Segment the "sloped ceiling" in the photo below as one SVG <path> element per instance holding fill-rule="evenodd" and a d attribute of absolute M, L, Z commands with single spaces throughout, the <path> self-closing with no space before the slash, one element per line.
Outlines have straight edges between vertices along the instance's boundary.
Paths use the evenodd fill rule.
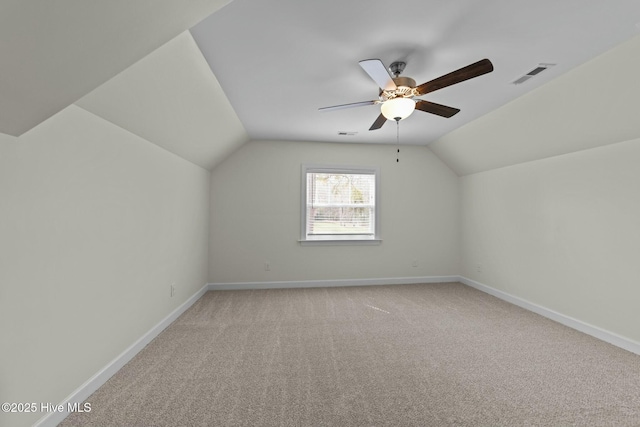
<path fill-rule="evenodd" d="M 248 140 L 248 136 L 220 86 L 189 32 L 186 31 L 76 102 L 77 105 L 206 169 L 211 169 L 240 145 Z"/>
<path fill-rule="evenodd" d="M 119 0 L 97 1 L 75 0 L 3 0 L 0 4 L 0 60 L 2 65 L 0 73 L 0 133 L 18 136 L 63 109 L 154 50 L 223 6 L 231 0 Z"/>
<path fill-rule="evenodd" d="M 460 176 L 615 143 L 640 138 L 640 122 L 639 115 L 640 85 L 637 80 L 640 75 L 640 35 L 604 54 L 498 109 L 446 135 L 428 146 Z"/>

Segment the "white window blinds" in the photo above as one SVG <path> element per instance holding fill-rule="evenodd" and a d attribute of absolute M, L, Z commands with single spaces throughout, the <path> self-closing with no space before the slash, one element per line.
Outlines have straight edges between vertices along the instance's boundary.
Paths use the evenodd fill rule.
<path fill-rule="evenodd" d="M 355 239 L 374 239 L 376 232 L 376 172 L 369 173 L 348 171 L 306 171 L 306 239 L 347 238 L 351 236 Z"/>

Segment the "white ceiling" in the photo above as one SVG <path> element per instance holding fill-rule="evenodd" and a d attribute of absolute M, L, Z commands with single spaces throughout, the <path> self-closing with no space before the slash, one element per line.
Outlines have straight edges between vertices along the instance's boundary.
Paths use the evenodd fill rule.
<path fill-rule="evenodd" d="M 408 62 L 404 75 L 414 78 L 419 84 L 484 58 L 489 58 L 494 63 L 494 72 L 424 96 L 428 100 L 462 109 L 459 114 L 448 119 L 417 111 L 400 125 L 400 139 L 403 144 L 426 144 L 536 88 L 637 34 L 640 20 L 640 2 L 636 0 L 594 1 L 576 0 L 484 0 L 443 1 L 439 0 L 325 0 L 320 2 L 292 0 L 235 0 L 194 27 L 191 32 L 251 139 L 387 143 L 396 141 L 396 127 L 390 122 L 377 131 L 367 131 L 379 113 L 379 105 L 329 112 L 317 112 L 319 107 L 376 99 L 378 87 L 357 64 L 360 59 L 379 58 L 387 65 L 396 60 Z M 523 84 L 514 86 L 511 82 L 536 67 L 540 62 L 558 64 Z M 355 131 L 356 136 L 338 136 L 338 131 Z"/>
<path fill-rule="evenodd" d="M 17 137 L 69 105 L 218 9 L 231 0 L 119 0 L 97 1 L 75 0 L 1 0 L 0 8 L 0 132 Z"/>

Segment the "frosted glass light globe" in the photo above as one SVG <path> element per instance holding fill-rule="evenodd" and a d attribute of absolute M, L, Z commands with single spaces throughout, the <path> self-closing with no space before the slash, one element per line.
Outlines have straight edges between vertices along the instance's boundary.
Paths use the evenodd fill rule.
<path fill-rule="evenodd" d="M 388 100 L 383 103 L 381 107 L 381 113 L 389 120 L 402 120 L 410 116 L 415 109 L 415 101 L 410 98 L 404 98 L 400 97 Z"/>

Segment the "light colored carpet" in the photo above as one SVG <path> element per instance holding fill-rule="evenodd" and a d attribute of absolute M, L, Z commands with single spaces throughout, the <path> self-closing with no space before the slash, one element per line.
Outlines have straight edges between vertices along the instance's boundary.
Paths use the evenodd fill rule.
<path fill-rule="evenodd" d="M 207 292 L 203 297 L 86 401 L 92 403 L 92 412 L 70 415 L 61 426 L 573 426 L 640 426 L 640 356 L 605 343 L 463 285 L 439 284 L 303 289 Z"/>

